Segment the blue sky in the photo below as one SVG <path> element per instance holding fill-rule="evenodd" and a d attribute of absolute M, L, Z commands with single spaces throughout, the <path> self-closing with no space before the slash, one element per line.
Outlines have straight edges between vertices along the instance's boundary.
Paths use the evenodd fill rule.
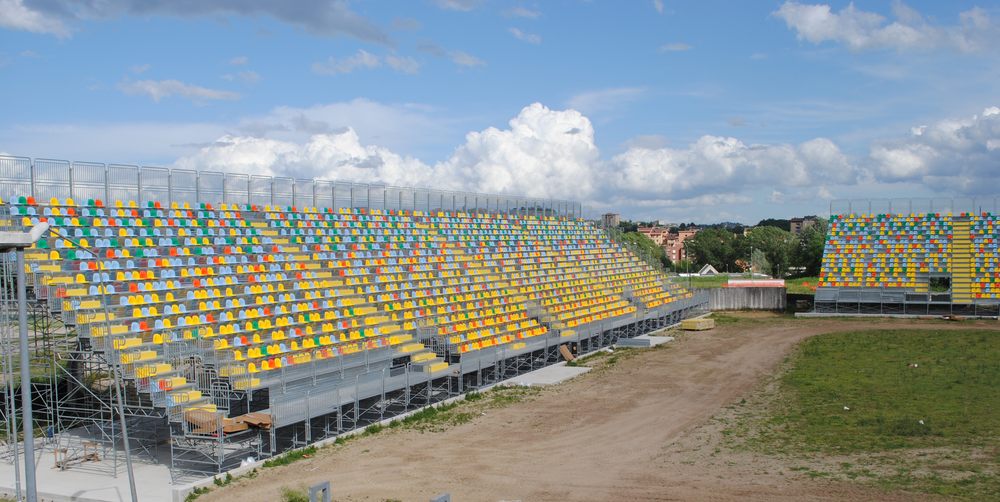
<path fill-rule="evenodd" d="M 0 0 L 0 98 L 6 117 L 0 124 L 0 152 L 16 155 L 366 181 L 565 198 L 583 201 L 591 215 L 611 209 L 636 219 L 756 222 L 761 218 L 826 213 L 832 198 L 996 196 L 1000 161 L 1000 5 L 988 2 L 750 2 L 434 0 L 412 1 L 114 0 Z"/>

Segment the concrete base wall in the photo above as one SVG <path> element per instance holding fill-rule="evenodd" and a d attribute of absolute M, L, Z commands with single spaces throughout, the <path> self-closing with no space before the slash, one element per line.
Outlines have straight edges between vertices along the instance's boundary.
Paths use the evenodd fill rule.
<path fill-rule="evenodd" d="M 709 293 L 709 310 L 764 310 L 783 311 L 786 307 L 786 288 L 716 288 L 700 290 Z"/>

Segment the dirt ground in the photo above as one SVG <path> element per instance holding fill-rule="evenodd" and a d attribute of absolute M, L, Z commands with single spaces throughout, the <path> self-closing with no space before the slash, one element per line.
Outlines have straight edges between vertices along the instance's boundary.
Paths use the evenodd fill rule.
<path fill-rule="evenodd" d="M 641 351 L 612 365 L 599 361 L 590 373 L 548 389 L 528 401 L 494 410 L 467 423 L 436 432 L 392 430 L 321 451 L 314 457 L 286 466 L 263 470 L 254 480 L 243 480 L 203 496 L 198 500 L 242 502 L 281 500 L 281 487 L 304 487 L 329 479 L 335 500 L 386 500 L 425 501 L 438 493 L 449 492 L 455 501 L 726 500 L 909 500 L 929 498 L 909 493 L 888 493 L 853 483 L 811 478 L 779 462 L 761 463 L 761 459 L 746 454 L 717 451 L 710 418 L 750 393 L 771 374 L 799 341 L 816 334 L 881 327 L 954 328 L 960 324 L 935 321 L 883 320 L 795 320 L 748 313 L 753 321 L 721 326 L 709 332 L 678 334 L 678 340 L 657 349 Z"/>

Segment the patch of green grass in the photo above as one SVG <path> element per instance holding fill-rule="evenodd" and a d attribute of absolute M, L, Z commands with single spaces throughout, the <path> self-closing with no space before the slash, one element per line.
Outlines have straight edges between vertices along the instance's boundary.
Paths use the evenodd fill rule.
<path fill-rule="evenodd" d="M 316 446 L 308 446 L 308 447 L 288 452 L 267 460 L 263 463 L 263 467 L 268 468 L 286 465 L 293 463 L 302 459 L 311 457 L 315 455 L 317 451 Z"/>
<path fill-rule="evenodd" d="M 282 502 L 310 502 L 308 494 L 304 489 L 294 489 L 286 487 L 282 489 Z"/>
<path fill-rule="evenodd" d="M 584 365 L 610 355 L 610 352 L 604 350 L 600 350 L 593 353 L 577 358 L 572 361 L 567 362 L 567 366 L 575 367 Z"/>
<path fill-rule="evenodd" d="M 185 502 L 192 502 L 198 499 L 202 495 L 207 493 L 211 491 L 211 489 L 207 487 L 195 487 L 185 498 Z"/>
<path fill-rule="evenodd" d="M 752 449 L 791 455 L 803 458 L 829 455 L 868 456 L 884 467 L 878 472 L 855 472 L 851 463 L 842 462 L 838 464 L 851 480 L 859 475 L 873 477 L 879 485 L 974 499 L 1000 492 L 1000 454 L 970 459 L 974 452 L 996 452 L 1000 443 L 1000 357 L 1000 333 L 974 330 L 868 330 L 817 336 L 802 343 L 790 360 L 790 368 L 780 379 L 778 395 L 763 417 L 752 417 L 735 430 L 754 430 L 744 440 Z"/>
<path fill-rule="evenodd" d="M 816 287 L 819 281 L 819 277 L 800 277 L 802 278 L 788 279 L 785 281 L 787 293 L 794 294 L 814 294 L 815 292 L 814 288 Z"/>
<path fill-rule="evenodd" d="M 687 288 L 701 289 L 716 288 L 720 288 L 728 282 L 729 276 L 725 275 L 718 275 L 716 276 L 692 277 L 684 277 L 676 276 L 672 278 L 673 282 Z M 737 276 L 732 277 L 737 278 Z"/>

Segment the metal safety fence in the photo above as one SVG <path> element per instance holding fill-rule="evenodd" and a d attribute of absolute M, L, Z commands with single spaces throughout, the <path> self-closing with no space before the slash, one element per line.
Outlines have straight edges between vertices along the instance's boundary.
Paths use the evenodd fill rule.
<path fill-rule="evenodd" d="M 845 214 L 903 214 L 950 213 L 955 214 L 968 213 L 979 214 L 987 212 L 995 214 L 1000 212 L 1000 197 L 991 196 L 983 197 L 943 198 L 904 198 L 870 199 L 838 199 L 830 202 L 830 215 Z"/>
<path fill-rule="evenodd" d="M 30 196 L 40 201 L 71 198 L 78 202 L 90 199 L 134 201 L 141 205 L 153 201 L 169 204 L 176 203 L 246 204 L 330 208 L 358 208 L 430 211 L 436 210 L 543 215 L 577 218 L 583 217 L 582 205 L 575 201 L 458 191 L 315 179 L 302 179 L 246 174 L 118 164 L 108 164 L 10 156 L 0 156 L 0 198 L 6 201 L 22 196 Z"/>

